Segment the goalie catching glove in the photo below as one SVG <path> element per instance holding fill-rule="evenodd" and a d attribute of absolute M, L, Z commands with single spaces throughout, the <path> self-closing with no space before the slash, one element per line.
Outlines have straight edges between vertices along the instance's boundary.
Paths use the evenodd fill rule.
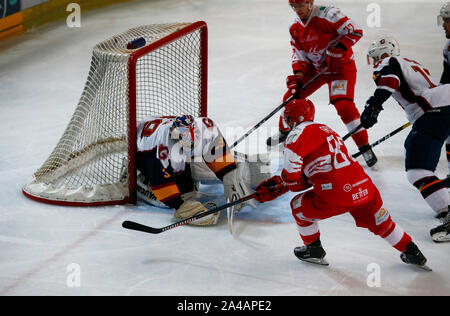
<path fill-rule="evenodd" d="M 174 218 L 176 219 L 183 220 L 189 218 L 193 216 L 207 211 L 209 209 L 199 201 L 191 200 L 187 200 L 175 211 Z M 215 225 L 219 219 L 220 213 L 218 212 L 206 216 L 188 224 L 199 226 L 204 226 Z"/>
<path fill-rule="evenodd" d="M 288 187 L 286 185 L 280 176 L 273 176 L 273 177 L 260 183 L 256 189 L 257 193 L 255 197 L 256 200 L 261 203 L 271 201 L 289 191 Z"/>

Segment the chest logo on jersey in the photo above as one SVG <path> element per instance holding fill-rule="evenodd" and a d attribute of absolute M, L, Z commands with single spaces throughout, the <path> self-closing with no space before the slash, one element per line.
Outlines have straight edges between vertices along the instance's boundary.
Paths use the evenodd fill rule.
<path fill-rule="evenodd" d="M 158 157 L 160 160 L 164 160 L 167 159 L 169 151 L 168 147 L 165 146 L 161 144 L 158 149 Z"/>

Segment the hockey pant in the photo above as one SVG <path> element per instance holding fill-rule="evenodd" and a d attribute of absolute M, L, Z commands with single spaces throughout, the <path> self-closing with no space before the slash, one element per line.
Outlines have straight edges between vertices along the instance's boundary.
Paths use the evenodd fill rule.
<path fill-rule="evenodd" d="M 300 236 L 306 246 L 314 242 L 320 237 L 319 225 L 319 221 L 348 212 L 354 219 L 357 227 L 366 228 L 374 234 L 381 237 L 397 250 L 403 252 L 408 244 L 412 241 L 411 237 L 398 225 L 392 219 L 388 211 L 382 207 L 383 202 L 377 189 L 376 193 L 371 201 L 359 206 L 346 208 L 321 201 L 319 197 L 312 191 L 302 194 L 297 195 L 291 202 L 292 213 L 296 222 Z"/>
<path fill-rule="evenodd" d="M 436 176 L 435 171 L 439 161 L 442 147 L 446 143 L 447 158 L 449 157 L 450 123 L 450 107 L 446 107 L 442 112 L 431 113 L 427 113 L 423 115 L 414 123 L 411 131 L 405 141 L 406 156 L 405 159 L 405 168 L 407 172 L 408 181 L 417 188 L 429 206 L 437 213 L 447 210 L 450 203 L 450 199 L 445 184 Z"/>
<path fill-rule="evenodd" d="M 354 92 L 356 81 L 356 69 L 351 68 L 347 69 L 345 68 L 339 73 L 331 75 L 323 75 L 305 89 L 301 94 L 301 98 L 306 98 L 312 94 L 322 86 L 327 83 L 329 90 L 329 100 L 334 106 L 343 123 L 344 123 L 348 131 L 350 131 L 357 127 L 360 123 L 360 114 L 354 102 Z M 356 133 L 352 135 L 352 138 L 359 148 L 368 144 L 368 134 L 366 129 L 362 128 Z M 290 130 L 284 119 L 284 111 L 283 111 L 279 121 L 279 129 L 285 132 Z M 303 83 L 308 82 L 316 73 L 311 72 L 306 74 Z M 283 101 L 286 101 L 291 95 L 289 91 L 283 96 Z"/>

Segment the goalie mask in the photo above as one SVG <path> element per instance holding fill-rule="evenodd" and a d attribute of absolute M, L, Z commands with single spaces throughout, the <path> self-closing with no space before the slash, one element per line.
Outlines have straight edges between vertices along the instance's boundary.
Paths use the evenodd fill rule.
<path fill-rule="evenodd" d="M 385 53 L 389 56 L 400 56 L 400 48 L 398 43 L 396 39 L 391 36 L 387 35 L 388 36 L 381 36 L 375 41 L 371 44 L 368 50 L 368 57 L 372 58 L 376 64 L 382 57 Z"/>
<path fill-rule="evenodd" d="M 292 128 L 304 121 L 313 121 L 315 116 L 315 108 L 313 102 L 307 99 L 294 99 L 288 103 L 285 107 L 284 114 L 284 118 L 288 125 Z"/>
<path fill-rule="evenodd" d="M 438 26 L 442 26 L 444 21 L 444 19 L 450 19 L 450 2 L 448 2 L 442 6 L 440 10 L 440 12 L 437 18 L 438 22 Z"/>
<path fill-rule="evenodd" d="M 186 154 L 193 154 L 193 150 L 196 143 L 198 143 L 200 136 L 200 132 L 198 128 L 192 115 L 184 115 L 176 118 L 172 125 L 170 135 L 171 139 L 175 140 L 182 146 L 183 150 Z"/>

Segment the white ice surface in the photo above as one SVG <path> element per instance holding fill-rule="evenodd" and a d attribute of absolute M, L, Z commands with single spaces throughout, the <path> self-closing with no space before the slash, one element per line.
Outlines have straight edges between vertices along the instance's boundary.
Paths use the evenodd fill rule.
<path fill-rule="evenodd" d="M 226 132 L 229 143 L 252 126 L 279 104 L 285 89 L 285 77 L 290 71 L 290 54 L 288 27 L 294 16 L 285 0 L 161 0 L 157 1 L 136 1 L 82 14 L 82 28 L 69 29 L 63 20 L 40 28 L 20 37 L 0 44 L 0 295 L 272 295 L 450 295 L 450 244 L 434 244 L 429 237 L 429 230 L 439 224 L 418 192 L 407 181 L 403 165 L 403 143 L 408 131 L 402 132 L 375 149 L 380 161 L 378 171 L 366 170 L 380 189 L 387 208 L 396 222 L 410 234 L 428 259 L 432 274 L 417 270 L 400 262 L 398 252 L 381 239 L 355 226 L 351 216 L 343 215 L 319 223 L 330 267 L 319 267 L 298 261 L 291 250 L 301 243 L 289 209 L 290 194 L 254 209 L 247 207 L 235 217 L 235 235 L 230 235 L 224 216 L 216 227 L 203 228 L 184 226 L 156 235 L 124 230 L 120 224 L 127 219 L 158 227 L 169 225 L 173 219 L 169 211 L 144 205 L 83 208 L 53 206 L 35 202 L 22 195 L 20 188 L 48 156 L 60 137 L 71 116 L 83 89 L 89 67 L 92 47 L 106 38 L 138 25 L 158 23 L 205 20 L 209 28 L 209 114 Z M 355 47 L 358 70 L 356 101 L 360 110 L 374 89 L 370 68 L 366 63 L 366 49 L 376 34 L 387 31 L 399 39 L 403 54 L 428 66 L 437 81 L 442 71 L 442 50 L 445 40 L 443 32 L 436 24 L 436 16 L 443 1 L 380 1 L 382 29 L 366 27 L 368 1 L 323 1 L 324 5 L 334 3 L 364 28 L 365 36 Z M 377 125 L 369 133 L 372 142 L 406 122 L 405 114 L 394 102 L 388 101 Z M 327 89 L 323 88 L 311 97 L 317 108 L 316 120 L 328 124 L 343 136 L 347 131 L 328 102 Z M 250 145 L 239 145 L 240 150 L 253 153 L 264 150 L 264 141 L 278 121 L 276 116 L 265 124 L 266 129 L 252 136 Z M 371 272 L 366 269 L 372 262 L 380 266 L 381 287 L 368 287 L 367 280 Z M 81 287 L 67 287 L 72 262 L 80 266 Z M 443 155 L 437 172 L 443 177 L 448 171 Z M 218 194 L 221 190 L 220 185 L 201 188 Z M 357 149 L 350 139 L 347 143 L 351 153 Z M 278 158 L 273 156 L 274 170 L 278 169 Z"/>

